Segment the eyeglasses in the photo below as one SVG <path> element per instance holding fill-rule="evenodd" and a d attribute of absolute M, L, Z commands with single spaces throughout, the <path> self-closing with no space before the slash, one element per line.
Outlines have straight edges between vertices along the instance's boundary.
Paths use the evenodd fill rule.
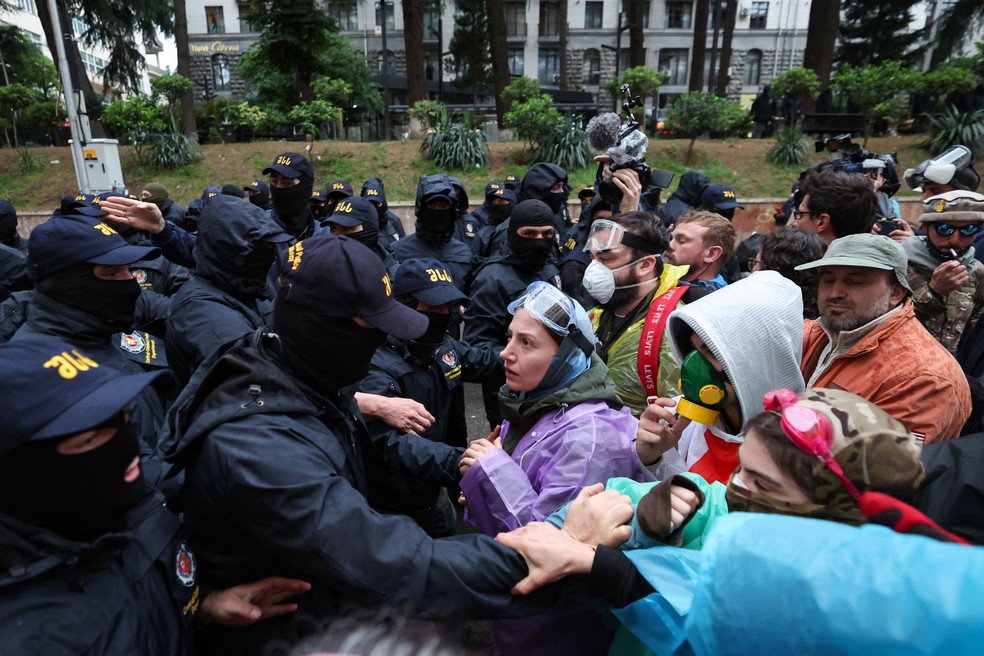
<path fill-rule="evenodd" d="M 793 211 L 794 220 L 799 221 L 803 215 L 819 214 L 819 212 L 811 211 L 801 211 L 797 209 Z"/>
<path fill-rule="evenodd" d="M 830 421 L 822 414 L 810 408 L 796 405 L 798 398 L 794 392 L 784 389 L 767 393 L 763 400 L 764 409 L 768 411 L 780 411 L 782 429 L 792 443 L 804 452 L 817 457 L 831 470 L 844 486 L 846 490 L 856 501 L 860 502 L 861 494 L 853 482 L 848 478 L 839 464 L 834 458 L 831 449 L 833 438 L 833 431 Z"/>
<path fill-rule="evenodd" d="M 762 260 L 755 258 L 750 258 L 745 260 L 745 264 L 748 271 L 753 271 L 759 267 L 763 264 Z"/>
<path fill-rule="evenodd" d="M 942 237 L 948 237 L 958 230 L 957 227 L 947 223 L 934 223 L 933 226 L 938 235 Z M 960 235 L 964 237 L 970 237 L 975 235 L 981 230 L 982 226 L 981 224 L 971 224 L 959 228 Z"/>

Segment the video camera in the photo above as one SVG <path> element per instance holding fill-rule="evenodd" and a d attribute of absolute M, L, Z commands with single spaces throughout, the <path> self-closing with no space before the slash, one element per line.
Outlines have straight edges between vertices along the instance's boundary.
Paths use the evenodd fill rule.
<path fill-rule="evenodd" d="M 613 173 L 620 169 L 629 169 L 637 173 L 643 191 L 652 186 L 663 189 L 669 186 L 674 174 L 671 172 L 651 169 L 645 162 L 648 139 L 630 111 L 635 107 L 643 107 L 640 96 L 632 96 L 630 86 L 624 83 L 620 88 L 623 99 L 621 107 L 625 115 L 624 123 L 615 112 L 602 114 L 591 119 L 586 129 L 592 148 L 606 153 L 612 160 L 607 164 L 609 171 Z M 621 202 L 623 195 L 611 179 L 605 179 L 603 173 L 606 163 L 600 161 L 596 176 L 599 195 L 604 202 L 616 205 Z"/>

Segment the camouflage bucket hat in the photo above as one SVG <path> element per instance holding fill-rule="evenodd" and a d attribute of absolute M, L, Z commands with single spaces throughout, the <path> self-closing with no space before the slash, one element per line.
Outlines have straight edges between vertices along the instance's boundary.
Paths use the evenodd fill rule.
<path fill-rule="evenodd" d="M 797 405 L 812 409 L 827 417 L 833 430 L 832 454 L 847 476 L 862 493 L 869 490 L 884 493 L 903 501 L 912 502 L 924 481 L 924 469 L 920 459 L 921 445 L 905 426 L 875 405 L 849 392 L 831 389 L 811 389 L 801 394 Z M 847 514 L 860 513 L 857 504 L 834 473 L 819 459 L 812 470 L 816 484 L 813 491 L 813 501 L 835 511 L 839 510 Z"/>

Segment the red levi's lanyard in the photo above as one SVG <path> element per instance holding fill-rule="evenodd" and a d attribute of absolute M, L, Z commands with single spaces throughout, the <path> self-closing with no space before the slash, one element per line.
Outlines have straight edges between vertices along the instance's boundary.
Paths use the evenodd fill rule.
<path fill-rule="evenodd" d="M 687 290 L 687 286 L 677 286 L 655 300 L 650 306 L 640 338 L 638 351 L 637 370 L 639 378 L 648 396 L 657 396 L 657 376 L 659 368 L 659 354 L 665 328 L 669 315 Z"/>

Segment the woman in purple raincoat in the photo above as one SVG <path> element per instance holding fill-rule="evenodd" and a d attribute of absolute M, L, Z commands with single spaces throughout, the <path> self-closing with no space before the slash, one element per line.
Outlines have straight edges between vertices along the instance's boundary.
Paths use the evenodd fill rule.
<path fill-rule="evenodd" d="M 652 479 L 637 458 L 634 443 L 637 421 L 618 399 L 606 365 L 594 351 L 594 339 L 589 318 L 583 308 L 558 289 L 544 282 L 534 282 L 508 309 L 513 316 L 507 345 L 500 354 L 505 366 L 506 383 L 498 396 L 504 422 L 489 438 L 474 441 L 462 457 L 460 486 L 466 503 L 465 518 L 491 536 L 542 520 L 577 495 L 582 488 L 618 475 L 644 481 Z M 599 615 L 587 601 L 573 599 L 535 618 L 494 623 L 492 637 L 500 654 L 605 654 L 611 638 Z"/>

